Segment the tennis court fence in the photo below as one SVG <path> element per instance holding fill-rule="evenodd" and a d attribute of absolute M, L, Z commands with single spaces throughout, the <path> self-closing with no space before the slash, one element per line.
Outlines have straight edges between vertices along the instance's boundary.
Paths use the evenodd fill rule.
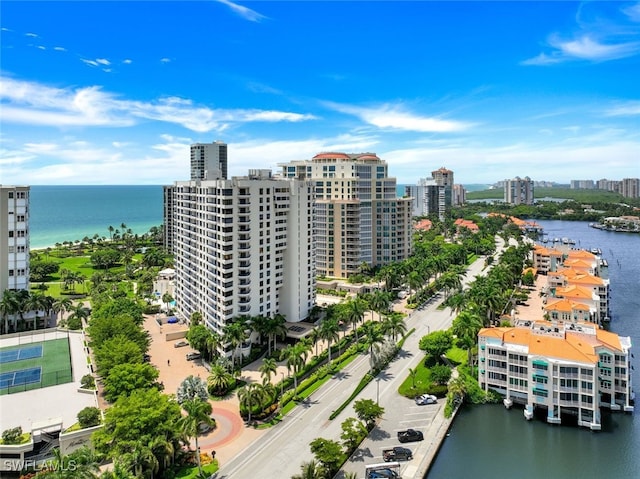
<path fill-rule="evenodd" d="M 8 346 L 36 343 L 50 340 L 68 338 L 70 331 L 56 328 L 49 328 L 47 329 L 43 329 L 31 331 L 22 331 L 24 332 L 6 334 L 1 336 L 3 347 Z"/>
<path fill-rule="evenodd" d="M 40 374 L 40 381 L 37 382 L 25 383 L 13 385 L 0 384 L 0 394 L 11 394 L 58 385 L 68 383 L 73 381 L 72 371 L 69 369 L 65 370 L 57 371 L 52 371 Z"/>

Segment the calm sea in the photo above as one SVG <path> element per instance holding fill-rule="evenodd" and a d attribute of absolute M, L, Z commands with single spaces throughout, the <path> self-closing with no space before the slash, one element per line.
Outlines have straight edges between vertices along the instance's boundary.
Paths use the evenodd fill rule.
<path fill-rule="evenodd" d="M 628 479 L 640 477 L 640 412 L 637 408 L 633 414 L 603 412 L 603 430 L 593 433 L 589 429 L 565 426 L 552 426 L 538 420 L 525 421 L 521 407 L 507 411 L 502 405 L 466 407 L 456 419 L 427 477 L 432 478 L 462 479 L 471 477 L 475 479 L 513 478 L 522 479 L 590 478 Z M 585 249 L 600 248 L 609 265 L 612 322 L 609 329 L 623 336 L 630 336 L 635 353 L 633 379 L 635 392 L 640 399 L 640 263 L 640 235 L 608 232 L 590 228 L 586 222 L 538 221 L 550 238 L 570 238 L 576 240 L 576 246 Z"/>
<path fill-rule="evenodd" d="M 96 234 L 109 238 L 109 225 L 120 231 L 122 222 L 135 233 L 140 234 L 146 233 L 153 226 L 160 226 L 163 221 L 163 191 L 160 185 L 133 186 L 129 185 L 105 186 L 31 186 L 30 197 L 30 247 L 34 249 L 52 246 L 59 242 L 81 240 L 86 236 L 91 238 Z"/>

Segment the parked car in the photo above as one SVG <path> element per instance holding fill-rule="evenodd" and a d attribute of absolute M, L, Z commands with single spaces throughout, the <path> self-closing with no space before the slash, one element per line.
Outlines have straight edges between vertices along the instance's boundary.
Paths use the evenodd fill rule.
<path fill-rule="evenodd" d="M 201 358 L 201 354 L 198 352 L 191 352 L 186 354 L 186 358 L 188 361 L 200 359 Z"/>
<path fill-rule="evenodd" d="M 424 437 L 422 432 L 412 429 L 408 429 L 403 431 L 398 431 L 397 436 L 398 440 L 402 443 L 410 442 L 423 441 Z"/>
<path fill-rule="evenodd" d="M 174 347 L 176 348 L 188 346 L 189 344 L 186 340 L 182 340 L 180 341 L 176 341 L 178 342 L 174 343 Z"/>
<path fill-rule="evenodd" d="M 392 448 L 383 450 L 382 452 L 383 456 L 383 460 L 386 462 L 395 461 L 404 461 L 413 459 L 412 451 L 410 449 L 403 447 L 397 446 Z"/>
<path fill-rule="evenodd" d="M 367 479 L 395 479 L 399 477 L 397 472 L 390 469 L 381 469 L 372 471 L 367 474 Z"/>
<path fill-rule="evenodd" d="M 436 404 L 437 402 L 437 397 L 433 395 L 425 394 L 418 396 L 415 399 L 416 404 L 419 405 L 423 405 Z"/>

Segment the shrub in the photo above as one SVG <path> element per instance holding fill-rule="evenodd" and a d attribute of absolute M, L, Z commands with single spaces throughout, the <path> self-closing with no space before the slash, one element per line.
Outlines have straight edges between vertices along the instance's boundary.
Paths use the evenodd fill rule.
<path fill-rule="evenodd" d="M 67 325 L 68 329 L 73 330 L 78 330 L 82 329 L 82 320 L 78 317 L 72 317 L 67 319 Z"/>
<path fill-rule="evenodd" d="M 94 377 L 90 374 L 85 374 L 81 379 L 81 387 L 84 389 L 95 389 L 95 381 Z"/>
<path fill-rule="evenodd" d="M 19 444 L 22 439 L 22 429 L 20 426 L 13 428 L 3 431 L 2 436 L 2 440 L 4 444 L 10 445 Z"/>
<path fill-rule="evenodd" d="M 86 407 L 80 411 L 77 416 L 81 428 L 86 428 L 98 425 L 101 421 L 101 414 L 99 409 L 95 407 Z"/>

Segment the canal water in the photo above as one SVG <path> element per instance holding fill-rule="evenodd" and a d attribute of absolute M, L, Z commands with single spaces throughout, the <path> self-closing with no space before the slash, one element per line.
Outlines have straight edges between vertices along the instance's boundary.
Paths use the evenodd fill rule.
<path fill-rule="evenodd" d="M 457 416 L 426 478 L 431 479 L 492 479 L 496 478 L 515 479 L 589 479 L 593 478 L 622 479 L 640 479 L 640 411 L 636 400 L 636 411 L 632 413 L 611 413 L 603 411 L 602 430 L 596 433 L 584 428 L 550 425 L 539 419 L 525 421 L 521 407 L 506 410 L 502 405 L 466 406 Z M 570 238 L 576 242 L 574 247 L 583 249 L 600 248 L 609 265 L 612 321 L 609 328 L 618 334 L 631 337 L 634 355 L 633 385 L 640 400 L 640 234 L 609 232 L 590 228 L 586 222 L 550 221 L 538 221 L 543 227 L 548 238 Z"/>

